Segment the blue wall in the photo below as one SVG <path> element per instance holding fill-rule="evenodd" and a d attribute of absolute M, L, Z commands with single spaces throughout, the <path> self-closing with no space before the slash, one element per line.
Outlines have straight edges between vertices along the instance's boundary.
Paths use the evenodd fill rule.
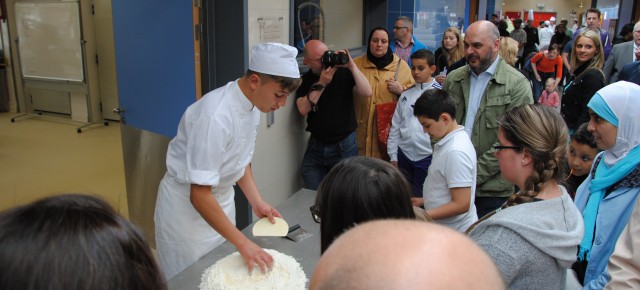
<path fill-rule="evenodd" d="M 175 136 L 180 118 L 186 107 L 195 101 L 195 86 L 192 1 L 150 0 L 113 0 L 112 5 L 113 13 L 117 79 L 120 106 L 126 110 L 124 117 L 127 125 L 171 137 Z"/>

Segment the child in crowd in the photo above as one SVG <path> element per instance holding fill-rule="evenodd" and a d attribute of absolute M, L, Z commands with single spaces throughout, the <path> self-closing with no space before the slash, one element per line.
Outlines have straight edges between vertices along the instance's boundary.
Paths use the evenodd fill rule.
<path fill-rule="evenodd" d="M 576 190 L 587 177 L 593 163 L 594 159 L 599 151 L 597 145 L 591 132 L 587 130 L 588 123 L 582 123 L 571 137 L 571 140 L 567 149 L 567 164 L 565 168 L 566 177 L 564 181 L 564 184 L 570 196 L 574 199 Z"/>
<path fill-rule="evenodd" d="M 403 92 L 400 96 L 394 113 L 387 143 L 387 147 L 391 163 L 399 169 L 411 184 L 413 196 L 417 198 L 422 197 L 422 189 L 431 161 L 432 148 L 431 147 L 431 141 L 428 135 L 424 133 L 422 127 L 413 114 L 413 106 L 416 101 L 425 90 L 436 88 L 441 88 L 441 85 L 432 78 L 432 74 L 437 70 L 435 63 L 435 57 L 431 51 L 424 49 L 419 49 L 411 57 L 411 73 L 416 83 L 408 89 Z"/>
<path fill-rule="evenodd" d="M 551 78 L 548 78 L 545 83 L 545 88 L 539 97 L 539 103 L 543 105 L 552 107 L 558 110 L 560 103 L 560 98 L 558 93 L 555 87 L 555 79 Z"/>
<path fill-rule="evenodd" d="M 434 145 L 433 160 L 424 184 L 423 195 L 424 207 L 427 213 L 435 222 L 463 232 L 478 219 L 474 202 L 476 183 L 476 153 L 472 143 L 465 131 L 463 126 L 458 125 L 454 117 L 456 112 L 454 100 L 446 91 L 439 89 L 425 91 L 417 101 L 414 107 L 414 114 L 431 138 L 439 141 Z"/>

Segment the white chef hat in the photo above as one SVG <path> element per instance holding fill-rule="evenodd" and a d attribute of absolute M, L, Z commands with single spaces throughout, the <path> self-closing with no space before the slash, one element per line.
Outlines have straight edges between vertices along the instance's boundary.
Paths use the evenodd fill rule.
<path fill-rule="evenodd" d="M 550 22 L 551 21 L 548 20 L 544 21 L 544 24 L 547 26 L 551 25 L 550 24 Z"/>
<path fill-rule="evenodd" d="M 556 21 L 556 18 L 552 16 L 550 19 L 550 21 Z"/>
<path fill-rule="evenodd" d="M 299 78 L 300 74 L 296 57 L 298 52 L 297 49 L 291 46 L 279 43 L 261 43 L 252 47 L 249 69 L 256 72 L 272 75 L 293 78 Z"/>

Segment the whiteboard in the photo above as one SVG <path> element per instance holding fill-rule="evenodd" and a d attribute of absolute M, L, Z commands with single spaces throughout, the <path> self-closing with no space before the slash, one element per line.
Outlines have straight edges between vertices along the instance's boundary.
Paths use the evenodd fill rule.
<path fill-rule="evenodd" d="M 18 47 L 23 78 L 32 78 L 53 80 L 76 81 L 80 82 L 84 81 L 82 50 L 82 43 L 78 3 L 74 2 L 28 3 L 23 2 L 15 4 L 18 41 Z"/>

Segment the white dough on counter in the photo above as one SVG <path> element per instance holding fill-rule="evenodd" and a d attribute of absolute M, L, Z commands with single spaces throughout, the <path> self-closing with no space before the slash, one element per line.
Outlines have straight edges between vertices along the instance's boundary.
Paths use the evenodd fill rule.
<path fill-rule="evenodd" d="M 251 274 L 248 273 L 247 267 L 242 257 L 239 252 L 235 252 L 224 258 L 218 261 L 212 266 L 205 270 L 201 279 L 200 290 L 207 290 L 264 289 L 305 289 L 307 278 L 299 263 L 292 257 L 270 249 L 264 249 L 273 257 L 274 261 L 272 269 L 266 273 L 262 273 L 259 267 L 255 267 Z"/>
<path fill-rule="evenodd" d="M 274 217 L 276 223 L 272 225 L 268 218 L 265 217 L 257 221 L 252 228 L 252 232 L 254 236 L 276 236 L 283 237 L 287 235 L 289 228 L 287 222 L 283 219 L 278 217 Z"/>

